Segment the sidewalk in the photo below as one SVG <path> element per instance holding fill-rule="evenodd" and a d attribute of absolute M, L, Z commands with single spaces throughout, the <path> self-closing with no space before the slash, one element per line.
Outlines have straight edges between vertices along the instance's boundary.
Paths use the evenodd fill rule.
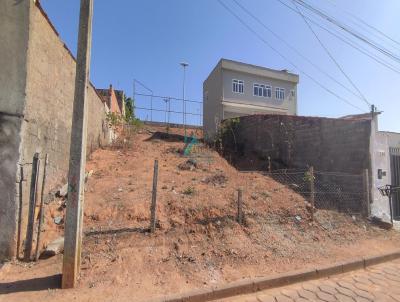
<path fill-rule="evenodd" d="M 253 294 L 229 298 L 217 301 L 224 302 L 252 302 L 315 301 L 338 301 L 342 302 L 353 301 L 351 302 L 366 301 L 392 302 L 400 301 L 400 260 L 393 261 L 370 267 L 364 270 L 360 270 L 326 279 L 311 281 L 280 288 L 265 291 Z"/>

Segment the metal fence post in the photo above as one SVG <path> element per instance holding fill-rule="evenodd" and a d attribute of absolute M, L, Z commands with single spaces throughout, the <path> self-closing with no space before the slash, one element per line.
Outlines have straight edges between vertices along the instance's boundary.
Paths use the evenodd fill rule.
<path fill-rule="evenodd" d="M 154 163 L 153 185 L 152 192 L 152 197 L 151 206 L 150 210 L 151 210 L 150 230 L 151 233 L 155 232 L 156 226 L 156 208 L 157 190 L 158 170 L 158 160 L 155 160 Z"/>
<path fill-rule="evenodd" d="M 29 210 L 27 230 L 26 236 L 24 256 L 24 261 L 30 261 L 31 257 L 33 241 L 34 225 L 35 213 L 37 194 L 37 190 L 39 171 L 39 153 L 35 153 L 33 159 L 32 167 L 31 184 L 30 191 Z"/>
<path fill-rule="evenodd" d="M 370 194 L 369 175 L 369 170 L 367 169 L 365 169 L 363 175 L 364 193 L 365 194 L 364 199 L 364 205 L 363 210 L 365 217 L 368 217 L 370 214 Z"/>
<path fill-rule="evenodd" d="M 312 166 L 309 168 L 310 186 L 310 200 L 312 209 L 311 211 L 311 215 L 312 221 L 314 221 L 314 217 L 315 201 L 315 182 L 314 173 L 314 169 Z"/>
<path fill-rule="evenodd" d="M 390 190 L 389 197 L 389 201 L 390 217 L 391 224 L 393 227 L 394 222 L 393 224 L 393 207 L 392 198 L 393 194 Z"/>
<path fill-rule="evenodd" d="M 237 210 L 237 221 L 241 226 L 243 223 L 243 211 L 242 207 L 243 201 L 242 199 L 243 191 L 242 189 L 238 189 L 238 193 Z"/>

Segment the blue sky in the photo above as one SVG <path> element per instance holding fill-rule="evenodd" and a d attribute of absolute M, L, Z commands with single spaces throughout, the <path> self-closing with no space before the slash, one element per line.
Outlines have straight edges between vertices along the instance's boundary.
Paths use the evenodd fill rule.
<path fill-rule="evenodd" d="M 300 72 L 259 40 L 214 0 L 117 0 L 111 1 L 95 0 L 91 79 L 97 88 L 106 88 L 111 82 L 116 88 L 125 90 L 127 96 L 132 94 L 132 82 L 135 77 L 152 89 L 156 95 L 182 97 L 182 69 L 178 63 L 188 61 L 186 95 L 187 99 L 202 100 L 202 83 L 221 57 L 279 69 L 288 69 L 294 72 Z M 400 86 L 400 75 L 380 65 L 321 30 L 316 29 L 317 34 L 370 102 L 384 112 L 380 119 L 380 129 L 400 132 L 399 112 L 400 106 L 398 94 Z M 350 85 L 322 49 L 302 19 L 275 0 L 239 0 L 278 35 L 294 46 L 316 64 L 350 88 Z M 335 2 L 338 8 L 346 9 L 400 42 L 400 0 L 375 1 L 371 0 L 329 0 L 323 1 L 309 0 L 342 20 L 348 20 L 345 14 L 330 4 Z M 299 114 L 303 115 L 337 117 L 360 112 L 319 87 L 312 81 L 300 73 L 300 81 L 298 92 Z M 79 10 L 79 0 L 58 1 L 52 0 L 41 0 L 42 5 L 63 39 L 75 55 L 76 51 Z M 246 15 L 230 0 L 223 0 L 236 11 L 265 39 L 302 69 L 329 88 L 368 112 L 368 106 L 319 72 Z M 154 99 L 154 108 L 164 108 L 165 104 L 162 99 Z M 188 105 L 188 111 L 199 113 L 199 105 Z M 138 105 L 143 106 L 150 101 L 146 98 L 137 99 Z M 155 113 L 154 119 L 164 120 L 164 115 Z M 193 123 L 199 122 L 199 117 L 187 117 Z M 139 111 L 142 118 L 150 115 Z M 172 102 L 171 109 L 179 109 Z M 171 122 L 178 118 L 171 115 Z"/>

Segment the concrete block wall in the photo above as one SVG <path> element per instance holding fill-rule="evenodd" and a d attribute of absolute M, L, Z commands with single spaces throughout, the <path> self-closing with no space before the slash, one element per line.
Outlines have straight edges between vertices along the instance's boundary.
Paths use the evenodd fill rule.
<path fill-rule="evenodd" d="M 41 184 L 45 153 L 49 153 L 49 164 L 45 194 L 65 183 L 67 179 L 70 145 L 76 62 L 68 49 L 61 40 L 38 2 L 31 0 L 22 1 L 17 5 L 13 5 L 14 1 L 8 0 L 6 8 L 11 11 L 17 16 L 21 14 L 20 10 L 25 9 L 26 13 L 13 25 L 28 35 L 26 47 L 15 48 L 8 50 L 21 56 L 21 63 L 24 68 L 20 75 L 25 79 L 24 85 L 16 82 L 13 89 L 18 89 L 23 91 L 19 99 L 9 99 L 8 106 L 22 108 L 21 116 L 14 124 L 8 121 L 9 117 L 2 117 L 1 132 L 0 140 L 7 140 L 10 144 L 7 148 L 4 144 L 0 144 L 0 154 L 10 153 L 9 167 L 13 167 L 7 175 L 1 174 L 1 183 L 13 184 L 9 190 L 8 198 L 0 197 L 0 208 L 8 204 L 7 208 L 0 213 L 0 259 L 9 258 L 15 256 L 16 246 L 17 219 L 19 206 L 19 196 L 21 195 L 22 224 L 21 233 L 21 244 L 25 236 L 29 196 L 32 158 L 35 152 L 39 152 L 42 160 L 39 181 L 39 188 Z M 106 113 L 109 109 L 103 102 L 91 84 L 88 88 L 89 115 L 88 122 L 87 151 L 90 153 L 100 146 L 109 144 L 112 134 L 106 121 Z M 19 190 L 20 168 L 22 167 L 25 180 L 22 184 L 22 191 Z M 0 7 L 0 21 L 3 12 Z M 7 221 L 7 225 L 2 224 Z"/>
<path fill-rule="evenodd" d="M 273 160 L 276 169 L 283 168 L 306 168 L 313 165 L 315 170 L 358 174 L 362 173 L 362 169 L 368 169 L 370 165 L 369 149 L 371 128 L 370 121 L 350 120 L 322 118 L 278 115 L 254 115 L 240 118 L 235 135 L 238 149 L 241 153 L 241 157 L 248 163 L 252 160 L 253 164 L 248 166 L 244 163 L 242 169 L 260 169 L 265 170 L 268 156 Z M 232 141 L 227 143 L 228 148 L 232 149 Z"/>
<path fill-rule="evenodd" d="M 269 156 L 272 160 L 272 169 L 306 169 L 312 165 L 316 171 L 344 173 L 354 175 L 358 177 L 345 177 L 317 176 L 322 180 L 326 177 L 326 181 L 342 188 L 347 192 L 358 194 L 359 198 L 346 205 L 348 209 L 358 213 L 365 210 L 363 190 L 362 174 L 366 169 L 370 169 L 370 149 L 371 121 L 365 120 L 351 120 L 309 117 L 277 115 L 254 115 L 240 118 L 239 122 L 234 127 L 235 138 L 227 131 L 226 139 L 222 141 L 225 154 L 239 170 L 258 170 L 267 171 Z"/>

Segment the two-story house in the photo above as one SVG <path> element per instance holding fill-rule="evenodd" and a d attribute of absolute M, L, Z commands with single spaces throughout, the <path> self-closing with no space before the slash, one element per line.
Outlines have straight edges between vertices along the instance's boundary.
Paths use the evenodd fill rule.
<path fill-rule="evenodd" d="M 297 85 L 299 81 L 299 76 L 284 70 L 280 71 L 225 59 L 221 59 L 203 84 L 203 123 L 205 139 L 209 141 L 213 139 L 222 120 L 246 115 L 261 114 L 272 114 L 297 115 Z"/>

